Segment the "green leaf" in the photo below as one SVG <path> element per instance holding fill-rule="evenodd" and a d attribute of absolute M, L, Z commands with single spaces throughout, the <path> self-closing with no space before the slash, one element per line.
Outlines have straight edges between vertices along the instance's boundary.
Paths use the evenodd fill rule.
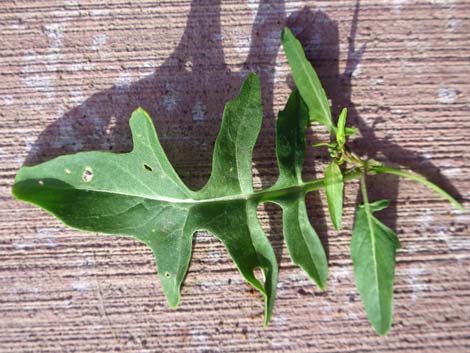
<path fill-rule="evenodd" d="M 156 135 L 151 119 L 140 109 L 133 113 L 130 123 L 133 136 L 134 149 L 131 153 L 117 154 L 105 152 L 86 152 L 68 156 L 62 156 L 37 166 L 21 168 L 16 177 L 13 192 L 16 198 L 38 205 L 62 220 L 65 224 L 82 230 L 135 237 L 152 248 L 158 267 L 163 289 L 170 305 L 174 308 L 179 302 L 179 289 L 187 270 L 191 254 L 193 226 L 188 217 L 194 195 L 181 181 L 166 157 Z"/>
<path fill-rule="evenodd" d="M 310 223 L 308 218 L 305 201 L 305 191 L 298 187 L 298 191 L 276 201 L 283 209 L 283 232 L 290 256 L 293 262 L 303 268 L 321 289 L 325 289 L 328 270 L 326 256 L 319 237 Z M 291 95 L 284 111 L 279 112 L 276 129 L 276 151 L 280 174 L 277 182 L 271 190 L 284 189 L 294 189 L 303 184 L 302 175 L 302 168 L 304 159 L 306 126 L 308 122 L 308 109 L 297 91 L 294 91 Z"/>
<path fill-rule="evenodd" d="M 332 161 L 328 166 L 325 171 L 325 179 L 327 202 L 330 215 L 333 224 L 336 230 L 340 230 L 342 221 L 343 201 L 343 192 L 344 186 L 342 173 L 339 167 L 335 161 Z"/>
<path fill-rule="evenodd" d="M 346 141 L 346 134 L 345 129 L 347 113 L 347 109 L 343 108 L 337 122 L 336 139 L 337 142 L 340 150 L 342 149 Z"/>
<path fill-rule="evenodd" d="M 282 33 L 282 42 L 288 61 L 290 65 L 295 83 L 309 111 L 309 117 L 311 122 L 315 121 L 327 127 L 330 132 L 334 132 L 335 129 L 332 122 L 331 111 L 327 96 L 315 71 L 311 64 L 306 57 L 301 44 L 295 37 L 289 28 L 285 27 Z"/>
<path fill-rule="evenodd" d="M 372 214 L 389 206 L 387 200 L 377 201 L 369 204 L 366 197 L 363 204 L 359 206 L 357 210 L 351 245 L 351 249 L 354 271 L 355 282 L 368 315 L 369 320 L 377 333 L 384 336 L 391 328 L 392 316 L 393 285 L 395 268 L 395 252 L 401 246 L 395 233 Z"/>
<path fill-rule="evenodd" d="M 306 126 L 308 122 L 308 111 L 298 92 L 293 92 L 284 111 L 280 112 L 277 124 L 277 155 L 280 176 L 276 185 L 271 189 L 255 193 L 252 184 L 252 153 L 261 125 L 262 118 L 260 84 L 256 75 L 249 75 L 238 96 L 226 105 L 221 128 L 215 144 L 211 175 L 205 187 L 195 192 L 186 187 L 169 162 L 160 144 L 150 117 L 141 108 L 134 112 L 130 120 L 134 148 L 130 153 L 86 152 L 57 158 L 37 166 L 21 168 L 16 178 L 13 193 L 19 199 L 38 205 L 56 216 L 70 226 L 85 230 L 133 237 L 147 244 L 153 250 L 164 292 L 170 305 L 176 307 L 180 300 L 180 288 L 186 274 L 191 255 L 193 232 L 206 229 L 223 242 L 243 277 L 265 296 L 265 321 L 269 320 L 273 308 L 278 272 L 276 260 L 273 250 L 257 219 L 256 210 L 258 202 L 277 202 L 283 209 L 284 234 L 293 262 L 301 266 L 321 288 L 325 288 L 327 273 L 327 260 L 321 242 L 309 222 L 305 202 L 305 193 L 323 186 L 323 181 L 304 183 L 302 179 Z M 263 272 L 264 282 L 257 278 L 254 273 L 257 268 Z"/>
<path fill-rule="evenodd" d="M 279 167 L 279 177 L 277 183 L 278 186 L 285 186 L 298 185 L 302 183 L 302 172 L 306 143 L 306 129 L 308 122 L 308 110 L 304 102 L 300 96 L 298 90 L 294 90 L 291 94 L 284 110 L 279 112 L 276 124 L 276 154 Z"/>
<path fill-rule="evenodd" d="M 168 160 L 160 144 L 150 117 L 141 108 L 134 112 L 130 120 L 134 146 L 130 153 L 118 154 L 103 152 L 86 152 L 57 158 L 34 167 L 24 167 L 18 172 L 13 189 L 14 195 L 19 199 L 38 205 L 56 216 L 69 226 L 84 230 L 135 237 L 146 244 L 153 250 L 164 292 L 170 305 L 174 307 L 180 302 L 180 287 L 185 277 L 190 260 L 193 233 L 198 230 L 208 230 L 223 242 L 243 277 L 265 296 L 265 323 L 269 321 L 273 306 L 278 274 L 277 262 L 272 248 L 257 219 L 256 207 L 259 200 L 253 192 L 252 183 L 252 152 L 262 121 L 260 83 L 257 76 L 250 75 L 241 88 L 240 95 L 226 105 L 221 129 L 215 144 L 212 173 L 207 185 L 198 192 L 190 191 L 180 179 Z M 265 278 L 264 283 L 254 276 L 255 269 L 261 269 Z"/>
<path fill-rule="evenodd" d="M 354 135 L 358 133 L 360 131 L 356 128 L 346 127 L 345 130 L 345 135 L 348 136 Z"/>
<path fill-rule="evenodd" d="M 250 75 L 245 81 L 238 96 L 226 105 L 221 128 L 215 144 L 211 176 L 205 187 L 198 191 L 189 190 L 179 177 L 165 155 L 150 117 L 141 109 L 135 110 L 130 120 L 134 149 L 128 153 L 86 152 L 57 158 L 34 167 L 22 167 L 16 176 L 13 192 L 15 198 L 38 205 L 72 227 L 90 231 L 136 238 L 149 246 L 154 255 L 163 289 L 170 306 L 176 307 L 180 300 L 180 289 L 186 275 L 191 256 L 193 234 L 199 230 L 209 231 L 222 241 L 243 277 L 265 297 L 265 325 L 269 321 L 273 308 L 278 276 L 278 268 L 274 252 L 256 217 L 257 204 L 264 202 L 278 203 L 283 211 L 283 232 L 292 261 L 302 267 L 321 289 L 325 287 L 327 272 L 327 261 L 323 247 L 308 218 L 305 202 L 305 193 L 326 188 L 329 209 L 335 228 L 341 227 L 343 182 L 361 177 L 364 204 L 358 207 L 351 245 L 356 284 L 371 322 L 378 334 L 385 334 L 391 326 L 395 253 L 400 245 L 395 233 L 374 217 L 373 213 L 387 207 L 388 201 L 379 201 L 369 204 L 365 184 L 365 174 L 369 172 L 394 174 L 417 181 L 429 187 L 463 210 L 463 206 L 438 186 L 417 175 L 386 167 L 372 160 L 357 165 L 341 174 L 338 164 L 332 163 L 327 169 L 325 178 L 303 182 L 302 175 L 305 145 L 305 131 L 307 123 L 315 121 L 326 126 L 331 133 L 336 133 L 337 142 L 316 144 L 328 147 L 333 158 L 337 158 L 339 146 L 343 146 L 347 137 L 358 130 L 346 127 L 346 109 L 339 116 L 338 128 L 333 125 L 328 100 L 315 71 L 308 61 L 300 43 L 287 27 L 282 34 L 282 40 L 298 91 L 293 92 L 284 111 L 280 112 L 277 124 L 276 150 L 280 176 L 272 188 L 254 193 L 252 183 L 252 153 L 261 125 L 262 117 L 260 83 L 257 75 Z M 261 270 L 263 278 L 256 278 L 256 270 Z"/>
<path fill-rule="evenodd" d="M 378 166 L 373 166 L 372 170 L 378 174 L 391 174 L 403 177 L 420 183 L 428 187 L 432 190 L 451 203 L 456 208 L 461 211 L 465 211 L 464 206 L 460 203 L 453 197 L 441 188 L 440 187 L 421 176 L 416 174 L 392 168 L 381 165 L 376 165 Z"/>

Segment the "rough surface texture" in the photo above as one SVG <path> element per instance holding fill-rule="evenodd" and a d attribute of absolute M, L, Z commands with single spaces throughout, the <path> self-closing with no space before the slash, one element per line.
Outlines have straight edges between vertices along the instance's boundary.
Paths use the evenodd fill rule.
<path fill-rule="evenodd" d="M 362 1 L 356 22 L 354 18 L 355 2 L 317 1 L 191 1 L 117 1 L 6 1 L 0 1 L 0 257 L 0 352 L 325 352 L 468 352 L 470 345 L 470 214 L 459 213 L 424 187 L 392 177 L 372 180 L 371 199 L 391 198 L 393 207 L 380 215 L 386 224 L 397 230 L 403 247 L 397 254 L 394 327 L 388 337 L 378 339 L 368 323 L 353 282 L 349 245 L 358 185 L 348 184 L 343 231 L 335 232 L 327 219 L 324 195 L 310 195 L 309 204 L 311 220 L 323 238 L 329 253 L 330 273 L 327 292 L 320 293 L 301 270 L 291 265 L 282 242 L 279 209 L 271 205 L 258 210 L 280 260 L 280 281 L 273 321 L 267 329 L 262 326 L 262 300 L 243 281 L 220 243 L 206 233 L 196 235 L 192 264 L 184 287 L 181 307 L 173 311 L 166 306 L 150 251 L 135 241 L 70 230 L 37 208 L 14 201 L 9 193 L 16 170 L 24 164 L 34 164 L 60 154 L 86 150 L 126 151 L 131 145 L 127 118 L 139 104 L 152 114 L 166 151 L 186 183 L 197 189 L 209 176 L 212 149 L 225 101 L 234 95 L 247 72 L 253 70 L 262 76 L 266 116 L 255 152 L 254 178 L 258 187 L 270 185 L 276 178 L 274 151 L 274 115 L 286 102 L 290 81 L 285 57 L 279 50 L 280 29 L 287 21 L 304 42 L 332 101 L 336 115 L 340 105 L 350 108 L 350 122 L 362 131 L 351 148 L 394 165 L 405 165 L 439 183 L 470 206 L 470 69 L 470 3 L 466 1 Z M 325 168 L 325 151 L 311 149 L 306 159 L 306 177 L 312 177 Z M 326 138 L 325 133 L 312 130 L 310 140 Z"/>

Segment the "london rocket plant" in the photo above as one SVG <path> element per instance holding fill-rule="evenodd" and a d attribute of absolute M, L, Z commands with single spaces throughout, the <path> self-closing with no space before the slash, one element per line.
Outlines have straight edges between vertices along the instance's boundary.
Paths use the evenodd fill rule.
<path fill-rule="evenodd" d="M 459 209 L 463 206 L 442 189 L 416 174 L 388 167 L 377 161 L 360 159 L 346 147 L 347 137 L 357 131 L 346 126 L 347 110 L 343 109 L 335 125 L 329 103 L 316 72 L 305 56 L 302 46 L 289 29 L 285 28 L 282 34 L 282 41 L 296 86 L 283 110 L 279 112 L 276 128 L 276 153 L 279 176 L 273 187 L 259 191 L 253 191 L 252 170 L 252 153 L 261 125 L 263 115 L 261 101 L 260 79 L 253 73 L 247 76 L 237 96 L 226 104 L 219 133 L 215 143 L 210 178 L 202 189 L 195 191 L 185 185 L 169 161 L 161 145 L 152 120 L 144 110 L 138 108 L 129 119 L 134 147 L 129 153 L 85 152 L 59 157 L 36 166 L 20 168 L 12 191 L 16 198 L 39 206 L 73 228 L 114 235 L 133 237 L 150 247 L 154 255 L 163 290 L 170 306 L 175 308 L 180 301 L 180 290 L 190 263 L 193 233 L 206 230 L 222 242 L 245 280 L 265 297 L 265 325 L 270 321 L 278 279 L 278 266 L 273 249 L 257 218 L 257 204 L 269 202 L 277 204 L 282 208 L 283 235 L 292 261 L 303 269 L 321 290 L 326 287 L 328 268 L 327 259 L 321 241 L 309 221 L 305 200 L 307 193 L 325 188 L 328 208 L 334 228 L 340 229 L 342 224 L 343 194 L 346 182 L 358 178 L 361 184 L 362 202 L 357 208 L 351 243 L 355 282 L 370 321 L 378 334 L 386 334 L 391 326 L 395 254 L 400 245 L 396 234 L 373 214 L 387 207 L 388 200 L 369 201 L 366 180 L 369 175 L 393 174 L 425 184 Z M 322 178 L 306 181 L 301 177 L 306 145 L 306 127 L 313 123 L 325 125 L 333 140 L 315 144 L 328 148 L 331 159 Z M 255 277 L 255 270 L 261 270 L 263 279 Z"/>

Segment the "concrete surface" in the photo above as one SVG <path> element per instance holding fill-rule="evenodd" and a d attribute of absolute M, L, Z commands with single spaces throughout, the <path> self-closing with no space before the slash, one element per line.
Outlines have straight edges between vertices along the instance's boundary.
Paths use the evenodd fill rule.
<path fill-rule="evenodd" d="M 72 230 L 33 206 L 13 201 L 10 192 L 15 173 L 23 164 L 31 165 L 64 153 L 88 150 L 127 151 L 130 147 L 128 117 L 139 104 L 152 114 L 166 152 L 185 182 L 195 188 L 202 186 L 210 173 L 211 154 L 224 102 L 234 96 L 248 71 L 261 74 L 266 115 L 254 158 L 254 176 L 257 187 L 271 185 L 277 174 L 274 153 L 274 115 L 285 104 L 291 82 L 285 57 L 279 49 L 280 30 L 287 21 L 304 42 L 331 99 L 335 113 L 344 105 L 350 109 L 350 123 L 362 132 L 350 145 L 353 150 L 395 165 L 406 166 L 438 182 L 470 207 L 470 1 L 362 1 L 355 17 L 355 1 L 275 1 L 229 0 L 104 1 L 2 0 L 0 6 L 0 352 L 296 352 L 470 352 L 470 215 L 454 211 L 451 206 L 422 186 L 392 177 L 371 179 L 371 199 L 390 198 L 393 206 L 380 217 L 398 232 L 403 248 L 397 255 L 393 328 L 388 337 L 378 338 L 371 329 L 354 286 L 349 247 L 358 184 L 348 184 L 343 231 L 334 232 L 326 216 L 324 194 L 309 197 L 310 218 L 328 247 L 330 272 L 327 291 L 321 294 L 302 271 L 291 264 L 282 241 L 279 209 L 270 205 L 259 208 L 259 215 L 281 261 L 278 295 L 271 326 L 262 327 L 262 299 L 244 282 L 219 242 L 206 233 L 196 235 L 192 264 L 183 289 L 182 305 L 175 311 L 167 308 L 149 249 L 134 241 Z M 305 169 L 306 178 L 322 173 L 326 159 L 325 151 L 309 149 Z M 311 128 L 310 142 L 326 138 L 324 130 Z"/>

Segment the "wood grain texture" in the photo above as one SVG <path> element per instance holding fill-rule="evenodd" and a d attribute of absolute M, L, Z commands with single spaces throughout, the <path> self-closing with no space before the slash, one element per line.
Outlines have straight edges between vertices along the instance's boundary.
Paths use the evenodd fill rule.
<path fill-rule="evenodd" d="M 13 200 L 10 193 L 15 173 L 23 164 L 34 164 L 60 154 L 93 149 L 123 151 L 130 149 L 129 113 L 140 105 L 151 113 L 166 151 L 183 179 L 194 188 L 202 186 L 210 173 L 211 153 L 225 101 L 234 95 L 248 70 L 261 74 L 266 115 L 254 158 L 254 177 L 257 188 L 272 184 L 277 174 L 274 153 L 274 114 L 285 104 L 291 82 L 285 56 L 279 50 L 280 29 L 287 21 L 303 40 L 332 101 L 335 114 L 341 105 L 350 108 L 350 122 L 362 132 L 351 144 L 352 149 L 389 163 L 405 165 L 440 183 L 470 207 L 470 1 L 362 1 L 353 33 L 355 1 L 277 1 L 219 0 L 111 1 L 2 0 L 0 6 L 0 352 L 342 352 L 468 352 L 470 348 L 470 215 L 458 212 L 424 187 L 392 177 L 371 180 L 371 199 L 391 198 L 392 208 L 380 217 L 398 232 L 403 248 L 397 255 L 393 327 L 388 337 L 378 338 L 371 329 L 354 286 L 349 248 L 358 184 L 348 184 L 343 231 L 336 232 L 324 217 L 327 213 L 324 195 L 309 195 L 310 219 L 328 246 L 330 271 L 327 291 L 320 293 L 302 271 L 291 264 L 282 241 L 279 209 L 271 204 L 259 207 L 259 216 L 281 260 L 278 296 L 271 326 L 262 327 L 262 299 L 244 283 L 219 241 L 204 232 L 196 235 L 192 264 L 184 286 L 181 307 L 172 311 L 165 303 L 150 251 L 136 241 L 70 230 L 37 208 Z M 326 154 L 322 150 L 309 149 L 305 170 L 306 177 L 317 175 L 325 168 Z M 326 138 L 325 131 L 311 130 L 310 141 Z M 356 47 L 349 46 L 348 37 L 353 39 Z"/>

